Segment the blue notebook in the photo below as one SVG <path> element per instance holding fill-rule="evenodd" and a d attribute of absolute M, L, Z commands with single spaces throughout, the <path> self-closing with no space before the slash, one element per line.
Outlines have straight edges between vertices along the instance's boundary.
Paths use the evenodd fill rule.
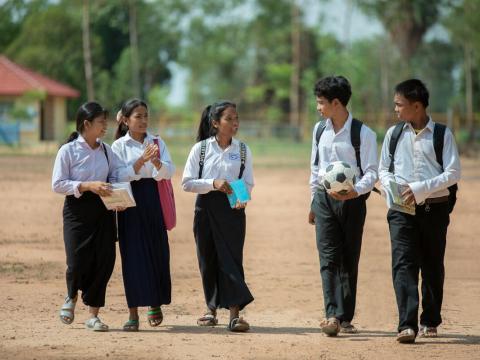
<path fill-rule="evenodd" d="M 251 198 L 247 187 L 246 184 L 243 179 L 239 179 L 229 183 L 233 191 L 232 194 L 227 194 L 227 195 L 231 208 L 235 208 L 237 201 L 244 203 L 248 202 Z"/>

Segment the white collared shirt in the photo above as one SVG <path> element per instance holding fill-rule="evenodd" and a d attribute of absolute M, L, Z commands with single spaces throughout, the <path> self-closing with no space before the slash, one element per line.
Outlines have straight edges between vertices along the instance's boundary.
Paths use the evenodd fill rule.
<path fill-rule="evenodd" d="M 360 155 L 362 168 L 364 173 L 363 177 L 360 177 L 360 171 L 357 166 L 355 150 L 351 143 L 351 130 L 352 116 L 350 113 L 342 129 L 335 133 L 331 119 L 327 119 L 325 128 L 322 134 L 317 149 L 316 138 L 316 133 L 320 122 L 315 125 L 313 132 L 311 159 L 311 167 L 310 186 L 312 199 L 320 184 L 322 183 L 326 168 L 331 162 L 338 161 L 343 161 L 351 165 L 352 168 L 357 169 L 356 179 L 358 179 L 354 187 L 355 191 L 360 195 L 367 193 L 372 190 L 377 180 L 377 172 L 378 166 L 377 155 L 376 134 L 368 127 L 363 123 L 360 134 Z M 318 165 L 314 164 L 317 153 L 318 151 Z"/>
<path fill-rule="evenodd" d="M 182 182 L 182 186 L 185 191 L 204 194 L 214 190 L 212 182 L 216 179 L 224 179 L 230 182 L 238 179 L 241 164 L 240 147 L 240 141 L 232 137 L 232 143 L 226 149 L 222 149 L 218 144 L 215 137 L 210 137 L 206 142 L 206 147 L 204 165 L 201 179 L 198 178 L 199 172 L 199 165 L 201 149 L 201 142 L 196 143 L 191 150 L 186 163 L 184 170 Z M 252 153 L 246 144 L 246 151 L 245 168 L 242 176 L 250 193 L 254 185 L 252 161 Z"/>
<path fill-rule="evenodd" d="M 159 147 L 162 166 L 159 170 L 149 161 L 144 164 L 140 169 L 138 174 L 135 174 L 131 180 L 138 180 L 142 178 L 152 178 L 158 181 L 162 179 L 169 179 L 174 175 L 175 167 L 172 161 L 167 147 L 164 141 L 158 136 L 153 136 L 147 132 L 145 137 L 143 143 L 138 142 L 130 136 L 128 131 L 126 135 L 116 140 L 112 145 L 113 152 L 128 165 L 133 167 L 134 163 L 141 157 L 148 145 L 154 143 L 154 139 L 158 140 Z"/>
<path fill-rule="evenodd" d="M 401 184 L 408 184 L 414 194 L 417 205 L 423 203 L 425 199 L 446 196 L 450 193 L 447 188 L 460 180 L 460 162 L 457 147 L 451 130 L 447 128 L 445 132 L 443 152 L 443 170 L 437 162 L 433 142 L 433 132 L 435 124 L 430 117 L 426 127 L 416 134 L 410 123 L 406 123 L 399 138 L 394 156 L 394 175 L 388 171 L 390 165 L 389 146 L 394 126 L 387 131 L 382 149 L 379 170 L 379 176 L 383 187 L 388 187 L 391 180 Z"/>
<path fill-rule="evenodd" d="M 99 146 L 93 150 L 80 134 L 78 138 L 62 146 L 58 151 L 54 165 L 52 179 L 52 188 L 54 192 L 66 195 L 73 195 L 78 198 L 82 195 L 79 191 L 78 187 L 82 182 L 93 181 L 107 181 L 107 176 L 110 183 L 124 181 L 128 181 L 134 174 L 133 167 L 129 167 L 120 159 L 114 153 L 108 145 L 97 139 Z M 105 147 L 108 157 L 108 163 L 104 151 Z"/>

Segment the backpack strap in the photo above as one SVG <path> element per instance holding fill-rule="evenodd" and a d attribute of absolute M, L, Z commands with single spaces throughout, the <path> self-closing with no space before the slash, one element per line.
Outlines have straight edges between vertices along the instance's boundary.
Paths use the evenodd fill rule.
<path fill-rule="evenodd" d="M 362 122 L 354 118 L 352 119 L 351 128 L 351 143 L 354 148 L 355 152 L 356 159 L 357 165 L 360 170 L 360 174 L 363 178 L 364 173 L 361 164 L 360 148 L 361 144 L 360 136 L 361 128 L 363 124 Z"/>
<path fill-rule="evenodd" d="M 199 172 L 198 179 L 201 179 L 202 177 L 203 170 L 205 157 L 206 149 L 206 140 L 202 140 L 201 143 L 201 149 L 199 163 Z"/>
<path fill-rule="evenodd" d="M 319 142 L 320 138 L 324 131 L 326 126 L 326 121 L 324 120 L 322 120 L 320 121 L 315 134 L 316 144 L 316 154 L 314 164 L 314 166 L 318 166 L 319 160 L 319 149 L 318 151 Z"/>
<path fill-rule="evenodd" d="M 391 136 L 389 146 L 389 151 L 390 163 L 388 171 L 391 173 L 394 173 L 394 156 L 397 145 L 405 124 L 405 122 L 400 122 L 396 124 Z"/>
<path fill-rule="evenodd" d="M 243 175 L 245 169 L 246 153 L 246 145 L 242 142 L 240 142 L 240 149 L 241 163 L 240 170 L 238 178 L 241 179 Z"/>
<path fill-rule="evenodd" d="M 105 144 L 103 142 L 101 145 L 103 149 L 107 162 L 108 168 L 109 166 L 109 160 Z M 111 172 L 109 171 L 108 170 L 106 182 L 109 183 L 109 178 L 108 174 Z"/>
<path fill-rule="evenodd" d="M 437 123 L 436 122 L 434 126 L 433 137 L 433 143 L 436 156 L 436 160 L 441 166 L 443 171 L 443 153 L 444 139 L 446 128 L 446 126 L 442 124 Z"/>

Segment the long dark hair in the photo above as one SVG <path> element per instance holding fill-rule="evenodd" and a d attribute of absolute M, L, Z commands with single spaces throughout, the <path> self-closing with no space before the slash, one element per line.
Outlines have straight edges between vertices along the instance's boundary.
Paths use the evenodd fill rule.
<path fill-rule="evenodd" d="M 218 101 L 208 106 L 203 110 L 198 130 L 197 135 L 196 141 L 201 141 L 210 137 L 216 134 L 216 129 L 212 125 L 213 120 L 219 121 L 225 109 L 232 107 L 236 109 L 236 104 L 227 100 L 222 101 Z"/>
<path fill-rule="evenodd" d="M 148 111 L 148 107 L 147 105 L 143 100 L 137 99 L 130 99 L 123 104 L 120 111 L 121 111 L 121 115 L 125 117 L 130 117 L 133 112 L 137 107 L 142 106 L 146 108 Z M 115 135 L 115 139 L 119 139 L 121 137 L 125 136 L 128 131 L 128 126 L 120 119 L 117 130 Z"/>
<path fill-rule="evenodd" d="M 72 132 L 68 138 L 65 143 L 68 143 L 78 138 L 79 134 L 84 131 L 84 120 L 91 122 L 96 118 L 100 116 L 107 118 L 108 116 L 108 111 L 99 104 L 95 102 L 88 102 L 81 105 L 77 111 L 76 116 L 76 131 Z"/>

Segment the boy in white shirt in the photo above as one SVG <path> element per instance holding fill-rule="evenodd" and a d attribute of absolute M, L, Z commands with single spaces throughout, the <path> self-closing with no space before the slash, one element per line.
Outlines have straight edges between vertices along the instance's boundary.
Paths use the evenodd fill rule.
<path fill-rule="evenodd" d="M 391 236 L 393 281 L 399 313 L 399 320 L 397 341 L 404 343 L 413 343 L 418 332 L 421 337 L 437 337 L 437 327 L 442 323 L 441 312 L 443 293 L 444 271 L 444 259 L 447 229 L 449 224 L 449 213 L 453 207 L 453 191 L 450 197 L 449 188 L 460 180 L 460 163 L 453 133 L 443 125 L 434 123 L 425 110 L 429 104 L 429 92 L 421 80 L 411 79 L 398 84 L 395 89 L 394 101 L 396 114 L 402 122 L 392 127 L 387 131 L 383 145 L 379 169 L 379 175 L 383 188 L 389 188 L 391 180 L 406 187 L 402 194 L 403 202 L 415 206 L 415 215 L 389 209 L 387 217 Z M 419 305 L 418 284 L 420 269 L 422 274 L 422 313 L 420 317 L 420 330 L 418 326 L 418 309 Z M 434 143 L 436 138 L 442 150 L 437 149 Z M 441 138 L 437 135 L 440 128 L 444 128 Z"/>
<path fill-rule="evenodd" d="M 376 135 L 371 129 L 352 117 L 346 107 L 352 94 L 348 80 L 341 76 L 332 76 L 321 79 L 316 83 L 314 91 L 317 102 L 317 109 L 326 120 L 316 124 L 313 132 L 310 185 L 312 198 L 311 209 L 309 215 L 309 223 L 316 225 L 316 240 L 319 253 L 326 319 L 321 323 L 322 331 L 329 336 L 335 336 L 341 331 L 347 333 L 356 333 L 357 329 L 351 323 L 355 310 L 358 269 L 363 231 L 366 213 L 366 200 L 377 179 L 377 160 Z M 352 168 L 357 169 L 357 181 L 352 189 L 345 194 L 324 190 L 323 179 L 327 166 L 333 161 L 342 161 L 348 163 Z"/>

